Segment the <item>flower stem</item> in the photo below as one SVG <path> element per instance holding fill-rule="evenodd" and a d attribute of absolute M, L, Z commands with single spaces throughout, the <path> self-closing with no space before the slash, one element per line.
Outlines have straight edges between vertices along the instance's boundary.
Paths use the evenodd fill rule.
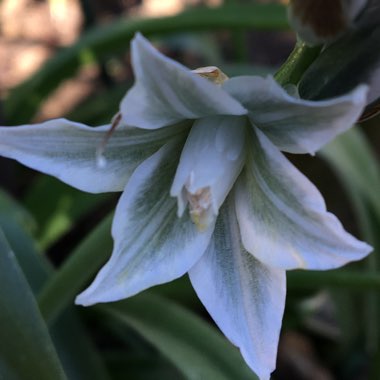
<path fill-rule="evenodd" d="M 306 70 L 316 58 L 319 54 L 322 46 L 315 47 L 311 47 L 307 46 L 304 42 L 298 41 L 295 46 L 292 52 L 288 58 L 285 62 L 280 68 L 275 75 L 275 79 L 283 86 L 289 84 L 297 84 Z"/>

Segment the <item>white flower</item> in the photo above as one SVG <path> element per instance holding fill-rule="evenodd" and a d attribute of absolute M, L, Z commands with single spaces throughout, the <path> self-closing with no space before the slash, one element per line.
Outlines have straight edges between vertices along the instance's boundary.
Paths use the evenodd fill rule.
<path fill-rule="evenodd" d="M 227 79 L 216 68 L 206 68 L 192 72 L 158 52 L 139 34 L 132 42 L 132 54 L 136 83 L 123 99 L 120 109 L 120 122 L 104 151 L 107 165 L 103 168 L 96 165 L 95 151 L 111 126 L 92 128 L 62 119 L 53 120 L 37 125 L 0 128 L 0 154 L 17 160 L 33 168 L 52 175 L 77 188 L 88 192 L 124 191 L 117 206 L 112 231 L 115 244 L 111 258 L 101 270 L 90 287 L 77 297 L 76 303 L 84 305 L 121 300 L 152 286 L 170 281 L 188 272 L 192 283 L 199 297 L 224 334 L 240 349 L 248 365 L 263 379 L 268 379 L 275 366 L 277 346 L 285 302 L 285 270 L 298 268 L 326 270 L 366 256 L 372 248 L 345 232 L 335 216 L 327 212 L 321 194 L 285 157 L 279 150 L 292 153 L 313 153 L 337 135 L 351 127 L 361 113 L 366 101 L 367 88 L 363 86 L 344 96 L 327 101 L 313 102 L 290 97 L 271 77 L 264 78 L 249 76 Z"/>

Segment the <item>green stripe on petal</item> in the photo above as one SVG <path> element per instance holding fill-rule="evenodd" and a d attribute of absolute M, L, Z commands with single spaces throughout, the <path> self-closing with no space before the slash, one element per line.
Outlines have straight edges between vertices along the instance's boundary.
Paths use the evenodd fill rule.
<path fill-rule="evenodd" d="M 224 83 L 224 87 L 227 91 L 244 105 L 249 111 L 249 116 L 253 124 L 260 128 L 280 150 L 292 153 L 308 153 L 313 154 L 323 146 L 340 134 L 349 129 L 357 120 L 361 114 L 366 104 L 367 86 L 363 85 L 358 87 L 353 91 L 343 96 L 328 100 L 316 101 L 305 100 L 291 96 L 270 76 L 265 78 L 253 76 L 249 77 L 235 77 Z"/>
<path fill-rule="evenodd" d="M 56 119 L 39 124 L 16 127 L 0 127 L 0 155 L 14 159 L 31 168 L 56 177 L 66 183 L 83 191 L 94 193 L 113 191 L 122 191 L 134 169 L 144 160 L 158 150 L 163 144 L 176 135 L 185 133 L 188 129 L 186 124 L 177 125 L 156 131 L 148 131 L 120 126 L 116 129 L 105 147 L 104 157 L 107 164 L 103 167 L 98 166 L 96 156 L 99 148 L 110 129 L 109 125 L 94 128 L 63 119 Z"/>
<path fill-rule="evenodd" d="M 258 261 L 244 249 L 242 245 L 232 197 L 223 206 L 217 221 L 212 239 L 206 252 L 199 261 L 189 272 L 190 279 L 194 288 L 202 302 L 223 333 L 239 348 L 247 364 L 254 370 L 261 380 L 269 380 L 270 374 L 275 368 L 277 348 L 285 302 L 286 288 L 285 271 L 268 267 Z"/>
<path fill-rule="evenodd" d="M 166 57 L 153 48 L 147 40 L 138 33 L 132 42 L 132 62 L 136 80 L 135 84 L 122 101 L 120 109 L 124 122 L 129 125 L 147 129 L 155 129 L 187 119 L 196 119 L 202 117 L 221 114 L 240 115 L 246 114 L 246 110 L 234 99 L 217 85 L 200 76 L 178 63 Z"/>
<path fill-rule="evenodd" d="M 266 137 L 261 131 L 256 129 L 252 132 L 250 144 L 252 148 L 249 152 L 245 170 L 239 178 L 236 187 L 236 209 L 244 246 L 248 251 L 265 264 L 284 269 L 294 269 L 298 268 L 323 270 L 339 267 L 351 261 L 360 260 L 372 250 L 370 246 L 358 240 L 344 230 L 341 224 L 334 215 L 326 211 L 324 200 L 314 185 L 293 166 L 283 155 Z"/>
<path fill-rule="evenodd" d="M 176 168 L 183 140 L 177 139 L 162 148 L 139 166 L 132 176 L 126 187 L 117 207 L 112 230 L 115 243 L 114 250 L 108 263 L 103 267 L 90 287 L 77 297 L 76 303 L 84 305 L 119 300 L 133 295 L 149 287 L 170 281 L 181 276 L 188 271 L 203 254 L 207 246 L 214 226 L 200 233 L 188 216 L 177 218 L 176 207 L 176 200 L 169 195 L 170 187 Z"/>

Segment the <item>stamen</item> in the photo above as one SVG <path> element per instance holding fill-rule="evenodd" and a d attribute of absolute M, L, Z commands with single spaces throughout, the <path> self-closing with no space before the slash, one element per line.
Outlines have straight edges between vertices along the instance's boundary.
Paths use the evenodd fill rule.
<path fill-rule="evenodd" d="M 221 71 L 218 67 L 214 66 L 209 66 L 205 67 L 201 67 L 191 71 L 205 78 L 218 85 L 220 85 L 228 79 L 228 76 Z"/>
<path fill-rule="evenodd" d="M 189 206 L 189 211 L 191 219 L 196 226 L 199 231 L 204 231 L 208 226 L 212 218 L 211 201 L 211 196 L 210 187 L 198 189 L 195 193 L 190 193 L 186 187 L 186 196 Z"/>
<path fill-rule="evenodd" d="M 107 162 L 105 157 L 104 154 L 106 146 L 111 137 L 119 124 L 121 120 L 121 114 L 119 113 L 117 114 L 116 114 L 112 122 L 111 128 L 109 129 L 100 144 L 97 148 L 96 153 L 96 161 L 97 167 L 101 169 L 105 167 Z"/>

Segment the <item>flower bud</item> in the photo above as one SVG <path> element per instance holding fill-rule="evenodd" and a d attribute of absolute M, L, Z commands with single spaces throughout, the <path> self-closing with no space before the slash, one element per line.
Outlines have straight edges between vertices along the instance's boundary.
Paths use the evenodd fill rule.
<path fill-rule="evenodd" d="M 342 35 L 353 26 L 354 21 L 368 1 L 366 0 L 290 0 L 288 11 L 290 23 L 297 32 L 300 38 L 311 45 L 318 45 L 334 41 Z"/>

